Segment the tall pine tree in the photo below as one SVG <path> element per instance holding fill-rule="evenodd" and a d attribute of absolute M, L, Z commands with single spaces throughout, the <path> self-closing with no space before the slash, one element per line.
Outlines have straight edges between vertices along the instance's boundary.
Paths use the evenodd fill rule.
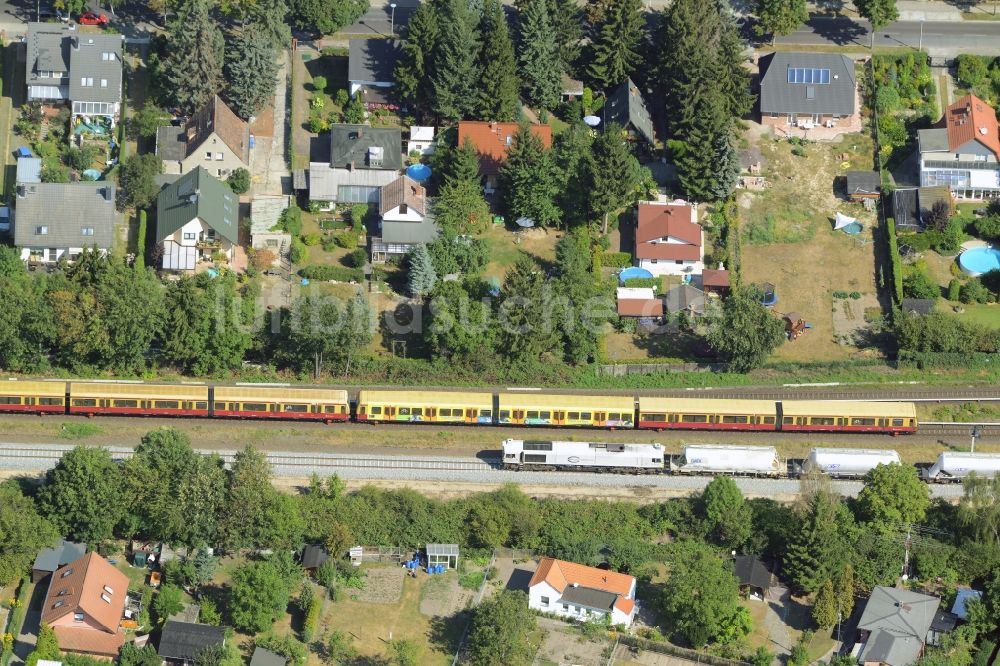
<path fill-rule="evenodd" d="M 276 51 L 288 48 L 291 42 L 291 31 L 287 22 L 288 8 L 286 0 L 256 0 L 250 8 L 250 17 L 251 29 L 261 32 Z"/>
<path fill-rule="evenodd" d="M 409 267 L 408 278 L 408 287 L 411 295 L 417 298 L 422 298 L 431 293 L 437 278 L 430 255 L 425 244 L 420 243 L 414 246 L 407 255 L 407 262 Z"/>
<path fill-rule="evenodd" d="M 520 49 L 518 63 L 525 96 L 529 103 L 541 109 L 553 109 L 559 101 L 562 89 L 562 79 L 563 71 L 554 32 L 552 28 L 546 0 L 528 0 L 520 18 Z"/>
<path fill-rule="evenodd" d="M 493 121 L 511 121 L 515 119 L 518 107 L 518 94 L 519 82 L 517 78 L 515 54 L 506 18 L 500 0 L 486 0 L 481 23 L 483 42 L 480 57 L 481 77 L 479 82 L 478 105 L 478 114 L 481 119 Z"/>
<path fill-rule="evenodd" d="M 478 76 L 477 58 L 479 50 L 475 20 L 466 0 L 441 0 L 438 16 L 439 36 L 435 44 L 433 69 L 430 73 L 434 112 L 442 119 L 454 121 L 467 117 L 476 106 L 476 83 Z"/>
<path fill-rule="evenodd" d="M 175 18 L 168 27 L 167 41 L 169 52 L 163 63 L 165 86 L 176 106 L 191 114 L 208 104 L 221 87 L 225 45 L 223 35 L 210 15 L 211 5 L 208 0 L 191 0 L 180 5 Z"/>
<path fill-rule="evenodd" d="M 592 85 L 596 88 L 606 90 L 619 85 L 629 77 L 640 61 L 639 47 L 644 25 L 641 0 L 621 0 L 605 12 L 602 22 L 596 26 L 591 35 L 591 47 L 592 55 L 587 72 Z"/>
<path fill-rule="evenodd" d="M 400 101 L 414 106 L 419 109 L 427 109 L 432 95 L 431 76 L 439 33 L 436 3 L 428 1 L 420 4 L 409 20 L 407 27 L 407 38 L 403 43 L 401 53 L 394 72 L 394 91 Z"/>
<path fill-rule="evenodd" d="M 602 233 L 607 233 L 609 215 L 625 207 L 636 199 L 637 191 L 643 179 L 641 166 L 624 139 L 621 127 L 613 123 L 604 128 L 604 132 L 593 143 L 592 177 L 590 195 L 590 209 L 602 217 Z"/>
<path fill-rule="evenodd" d="M 563 71 L 572 75 L 576 63 L 580 55 L 580 46 L 583 35 L 582 14 L 576 0 L 548 0 L 549 13 L 556 39 L 559 55 L 563 65 Z"/>
<path fill-rule="evenodd" d="M 263 109 L 274 96 L 278 67 L 276 59 L 277 55 L 266 32 L 257 29 L 255 22 L 241 30 L 232 42 L 226 56 L 225 72 L 226 76 L 226 101 L 235 113 L 244 119 L 248 119 Z"/>
<path fill-rule="evenodd" d="M 559 192 L 557 174 L 551 152 L 545 148 L 541 140 L 524 124 L 519 128 L 508 151 L 508 157 L 500 172 L 500 180 L 506 209 L 513 219 L 525 217 L 544 227 L 551 227 L 560 224 L 561 212 L 555 205 L 555 200 Z"/>

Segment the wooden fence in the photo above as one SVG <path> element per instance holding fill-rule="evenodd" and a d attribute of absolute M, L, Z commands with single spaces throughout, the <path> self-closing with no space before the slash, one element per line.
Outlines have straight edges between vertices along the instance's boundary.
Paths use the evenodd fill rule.
<path fill-rule="evenodd" d="M 748 666 L 749 662 L 729 659 L 703 653 L 666 643 L 625 635 L 621 635 L 619 640 L 621 644 L 635 649 L 646 650 L 676 657 L 696 663 L 709 664 L 713 666 Z"/>
<path fill-rule="evenodd" d="M 649 364 L 619 364 L 599 365 L 597 369 L 598 375 L 617 377 L 622 377 L 630 375 L 640 375 L 663 374 L 687 372 L 725 372 L 728 364 L 720 363 L 699 363 L 665 364 L 647 363 Z"/>

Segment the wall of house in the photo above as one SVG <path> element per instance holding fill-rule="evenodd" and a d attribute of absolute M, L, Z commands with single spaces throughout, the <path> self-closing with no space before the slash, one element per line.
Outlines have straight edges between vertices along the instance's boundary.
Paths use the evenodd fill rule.
<path fill-rule="evenodd" d="M 704 269 L 704 263 L 701 261 L 682 261 L 678 263 L 676 260 L 658 259 L 660 260 L 642 259 L 638 261 L 638 266 L 647 270 L 657 276 L 670 275 L 682 275 L 686 274 L 697 275 L 701 273 Z"/>
<path fill-rule="evenodd" d="M 393 82 L 377 81 L 353 80 L 349 82 L 349 92 L 352 98 L 362 87 L 392 88 Z"/>
<path fill-rule="evenodd" d="M 106 628 L 101 625 L 89 615 L 85 613 L 82 621 L 76 621 L 74 613 L 69 613 L 49 624 L 52 628 L 63 627 L 79 629 L 84 628 L 109 633 Z M 46 603 L 53 603 L 50 598 Z"/>
<path fill-rule="evenodd" d="M 418 151 L 423 155 L 432 154 L 434 145 L 433 142 L 425 141 L 409 141 L 406 148 L 407 154 L 413 153 L 414 151 Z"/>
<path fill-rule="evenodd" d="M 56 263 L 62 256 L 67 255 L 68 260 L 83 253 L 84 248 L 78 247 L 71 248 L 31 247 L 21 247 L 21 260 L 27 262 L 31 259 L 33 249 L 36 253 L 36 260 L 45 263 Z M 107 248 L 97 248 L 102 253 L 107 253 Z"/>
<path fill-rule="evenodd" d="M 406 213 L 400 212 L 400 206 L 398 206 L 386 212 L 382 217 L 382 219 L 388 221 L 411 222 L 421 222 L 424 216 L 411 207 L 408 207 Z"/>
<path fill-rule="evenodd" d="M 239 168 L 249 168 L 248 164 L 243 163 L 239 156 L 231 150 L 227 144 L 213 132 L 207 139 L 179 164 L 180 169 L 176 171 L 171 170 L 177 163 L 164 162 L 164 172 L 169 173 L 186 173 L 200 166 L 204 167 L 209 173 L 221 179 L 225 179 L 234 171 Z"/>
<path fill-rule="evenodd" d="M 170 240 L 182 246 L 193 247 L 203 240 L 211 227 L 199 218 L 195 218 L 186 224 L 173 234 L 162 240 Z M 219 244 L 219 248 L 206 249 L 202 251 L 202 256 L 209 257 L 216 251 L 220 251 L 226 254 L 227 258 L 232 259 L 233 249 L 233 244 L 216 231 L 215 239 Z"/>
<path fill-rule="evenodd" d="M 848 122 L 853 116 L 838 118 L 830 114 L 796 114 L 795 119 L 796 123 L 807 122 L 812 122 L 825 126 L 828 120 L 835 125 Z M 761 120 L 761 124 L 765 126 L 783 129 L 796 126 L 791 123 L 789 114 L 762 114 Z"/>

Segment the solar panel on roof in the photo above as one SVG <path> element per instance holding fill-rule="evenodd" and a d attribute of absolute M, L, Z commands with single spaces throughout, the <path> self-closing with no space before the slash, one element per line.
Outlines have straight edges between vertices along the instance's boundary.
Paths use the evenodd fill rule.
<path fill-rule="evenodd" d="M 808 68 L 795 68 L 789 67 L 787 79 L 788 83 L 821 84 L 830 84 L 830 69 Z"/>

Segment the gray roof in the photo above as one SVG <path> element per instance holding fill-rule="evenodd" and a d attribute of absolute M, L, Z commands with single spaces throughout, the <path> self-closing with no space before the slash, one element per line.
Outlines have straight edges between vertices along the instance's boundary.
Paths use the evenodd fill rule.
<path fill-rule="evenodd" d="M 760 88 L 760 109 L 762 113 L 809 113 L 848 115 L 855 113 L 855 97 L 856 81 L 853 61 L 846 56 L 837 54 L 813 53 L 779 52 L 762 57 L 760 63 L 762 74 Z M 788 83 L 788 72 L 789 68 L 820 69 L 830 70 L 829 84 Z"/>
<path fill-rule="evenodd" d="M 902 312 L 921 314 L 926 315 L 931 313 L 934 309 L 936 303 L 935 299 L 909 298 L 902 298 L 900 305 Z"/>
<path fill-rule="evenodd" d="M 349 45 L 348 81 L 382 82 L 392 83 L 394 79 L 394 71 L 401 52 L 402 42 L 397 40 L 379 39 L 350 39 Z"/>
<path fill-rule="evenodd" d="M 757 556 L 753 555 L 736 556 L 734 563 L 734 572 L 741 586 L 748 586 L 762 589 L 766 591 L 771 585 L 771 574 Z"/>
<path fill-rule="evenodd" d="M 162 161 L 174 161 L 179 162 L 184 160 L 187 156 L 188 147 L 186 137 L 186 129 L 182 126 L 167 125 L 158 127 L 156 137 L 156 153 Z"/>
<path fill-rule="evenodd" d="M 193 219 L 198 218 L 232 243 L 238 244 L 239 199 L 229 186 L 215 178 L 202 167 L 197 167 L 163 189 L 159 194 L 157 200 L 157 239 L 164 239 L 171 235 Z"/>
<path fill-rule="evenodd" d="M 81 101 L 115 103 L 121 101 L 122 63 L 122 55 L 123 35 L 83 32 L 70 37 L 70 65 L 69 96 L 71 101 Z M 83 78 L 93 79 L 92 85 L 86 86 L 81 85 Z M 114 54 L 107 57 L 103 54 Z"/>
<path fill-rule="evenodd" d="M 320 566 L 330 558 L 325 548 L 321 545 L 310 545 L 305 548 L 303 552 L 301 564 L 303 568 L 308 569 L 316 568 Z"/>
<path fill-rule="evenodd" d="M 428 543 L 426 546 L 426 551 L 427 555 L 434 555 L 459 556 L 459 548 L 458 544 L 434 544 Z"/>
<path fill-rule="evenodd" d="M 604 128 L 613 122 L 624 128 L 633 130 L 650 143 L 654 142 L 653 124 L 640 90 L 630 79 L 626 79 L 618 88 L 609 95 L 601 112 L 603 117 L 602 124 Z"/>
<path fill-rule="evenodd" d="M 366 125 L 354 124 L 336 124 L 331 126 L 330 143 L 331 149 L 330 168 L 348 168 L 362 170 L 370 169 L 398 171 L 402 168 L 402 149 L 401 130 L 397 128 L 374 128 Z M 374 165 L 379 150 L 381 149 L 381 165 Z"/>
<path fill-rule="evenodd" d="M 16 178 L 16 183 L 37 183 L 41 182 L 41 175 L 42 162 L 41 158 L 35 157 L 22 157 L 17 159 Z"/>
<path fill-rule="evenodd" d="M 881 178 L 879 173 L 875 171 L 848 171 L 846 175 L 846 183 L 848 195 L 857 194 L 867 194 L 878 193 L 881 189 Z"/>
<path fill-rule="evenodd" d="M 285 657 L 261 647 L 256 647 L 253 653 L 249 666 L 286 666 L 287 661 Z"/>
<path fill-rule="evenodd" d="M 372 188 L 372 200 L 368 203 L 378 203 L 381 187 L 395 180 L 398 176 L 398 172 L 394 170 L 331 168 L 328 164 L 312 162 L 309 169 L 309 198 L 313 200 L 328 201 L 337 201 L 339 197 L 339 190 L 341 186 L 359 186 Z"/>
<path fill-rule="evenodd" d="M 948 136 L 946 128 L 931 128 L 929 129 L 922 129 L 917 131 L 918 139 L 918 144 L 920 152 L 950 152 Z"/>
<path fill-rule="evenodd" d="M 902 188 L 895 190 L 892 194 L 892 212 L 897 228 L 922 228 L 921 222 L 917 188 Z"/>
<path fill-rule="evenodd" d="M 49 548 L 42 549 L 37 556 L 32 568 L 33 570 L 53 572 L 60 567 L 81 558 L 86 552 L 86 545 L 61 539 L 55 545 Z"/>
<path fill-rule="evenodd" d="M 859 657 L 859 662 L 878 661 L 894 666 L 904 666 L 916 661 L 939 606 L 939 598 L 902 589 L 876 586 L 872 591 L 858 625 L 858 630 L 871 632 L 867 642 Z"/>
<path fill-rule="evenodd" d="M 954 614 L 960 619 L 967 620 L 967 601 L 972 600 L 981 601 L 983 596 L 982 591 L 964 587 L 961 587 L 956 590 L 956 596 L 951 611 Z"/>
<path fill-rule="evenodd" d="M 270 233 L 278 223 L 284 210 L 289 207 L 290 199 L 289 195 L 262 195 L 253 198 L 250 206 L 251 234 Z"/>
<path fill-rule="evenodd" d="M 61 23 L 29 23 L 26 38 L 26 79 L 30 83 L 38 79 L 36 72 L 43 71 L 68 73 L 70 71 L 69 32 Z M 51 85 L 57 85 L 59 81 L 49 78 L 41 80 Z"/>
<path fill-rule="evenodd" d="M 560 602 L 584 606 L 598 610 L 609 611 L 612 609 L 619 595 L 611 592 L 584 587 L 575 587 L 570 585 L 565 588 L 562 594 Z"/>
<path fill-rule="evenodd" d="M 685 284 L 673 288 L 666 292 L 665 297 L 666 309 L 668 313 L 675 313 L 688 310 L 692 310 L 696 313 L 704 313 L 705 299 L 704 292 L 690 285 Z"/>
<path fill-rule="evenodd" d="M 438 225 L 428 216 L 424 216 L 421 221 L 411 221 L 381 220 L 381 239 L 387 243 L 411 244 L 432 242 L 437 236 L 439 232 Z"/>
<path fill-rule="evenodd" d="M 225 628 L 216 626 L 168 620 L 163 627 L 158 650 L 158 655 L 165 658 L 180 661 L 193 661 L 204 648 L 216 645 L 223 645 L 225 641 Z"/>
<path fill-rule="evenodd" d="M 110 249 L 112 245 L 115 217 L 115 186 L 111 183 L 100 181 L 96 182 L 62 183 L 31 183 L 19 187 L 14 202 L 14 244 L 21 247 L 60 248 L 91 248 Z M 83 228 L 93 229 L 92 235 L 82 235 Z M 38 227 L 46 227 L 45 235 L 37 233 Z"/>

